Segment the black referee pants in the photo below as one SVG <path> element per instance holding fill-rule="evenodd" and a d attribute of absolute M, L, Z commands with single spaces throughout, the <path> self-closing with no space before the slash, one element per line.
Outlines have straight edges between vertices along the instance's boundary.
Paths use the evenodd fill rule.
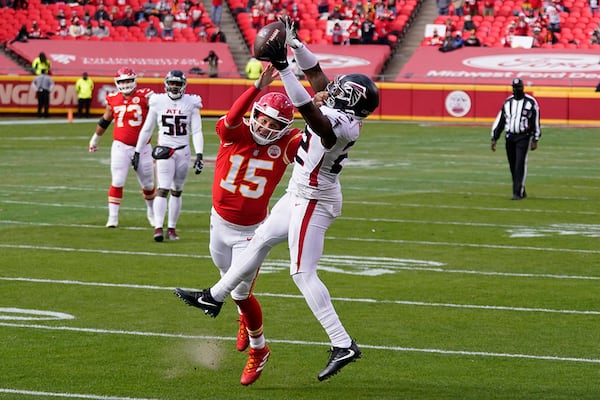
<path fill-rule="evenodd" d="M 526 134 L 521 134 L 515 135 L 511 134 L 507 134 L 506 141 L 506 152 L 512 177 L 513 189 L 513 197 L 523 198 L 526 196 L 525 191 L 525 183 L 527 172 L 527 159 L 530 146 L 531 136 Z"/>

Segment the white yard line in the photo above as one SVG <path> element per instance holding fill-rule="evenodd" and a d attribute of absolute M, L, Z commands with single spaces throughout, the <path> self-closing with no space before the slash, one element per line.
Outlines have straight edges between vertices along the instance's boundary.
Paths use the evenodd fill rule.
<path fill-rule="evenodd" d="M 470 356 L 526 359 L 565 362 L 590 363 L 600 364 L 600 359 L 596 359 L 572 357 L 562 357 L 558 356 L 500 353 L 476 351 L 436 349 L 418 348 L 395 346 L 381 346 L 371 345 L 360 343 L 361 348 L 390 351 L 403 352 L 412 352 L 427 353 L 447 355 Z M 183 339 L 235 341 L 238 338 L 229 337 L 202 335 L 191 335 L 136 331 L 113 330 L 89 328 L 82 328 L 63 326 L 49 326 L 34 324 L 21 324 L 0 322 L 0 326 L 30 329 L 79 332 L 102 334 L 139 336 L 146 337 L 179 338 Z M 330 343 L 295 340 L 284 340 L 269 338 L 269 342 L 285 344 L 301 345 L 306 346 L 330 346 Z"/>
<path fill-rule="evenodd" d="M 440 307 L 447 308 L 477 309 L 486 310 L 509 311 L 522 312 L 545 313 L 571 314 L 578 315 L 600 315 L 600 311 L 594 310 L 573 310 L 507 306 L 489 305 L 456 304 L 452 303 L 434 303 L 417 301 L 401 300 L 382 300 L 363 298 L 332 297 L 332 300 L 342 302 L 371 303 L 394 304 L 410 306 Z M 172 291 L 174 287 L 167 287 L 148 285 L 117 283 L 91 282 L 68 280 L 60 280 L 20 277 L 0 277 L 0 281 L 13 281 L 38 283 L 59 284 L 87 286 L 108 287 L 134 289 L 155 290 Z M 257 295 L 264 297 L 304 299 L 302 295 L 287 294 L 283 293 L 264 293 L 258 292 Z M 191 290 L 200 290 L 197 288 L 184 288 Z M 0 308 L 0 315 L 2 312 L 2 308 Z"/>

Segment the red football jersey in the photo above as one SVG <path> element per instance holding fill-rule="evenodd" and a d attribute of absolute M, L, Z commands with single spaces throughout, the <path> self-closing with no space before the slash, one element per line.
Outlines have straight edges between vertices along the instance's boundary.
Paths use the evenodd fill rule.
<path fill-rule="evenodd" d="M 295 128 L 273 143 L 261 146 L 254 141 L 248 125 L 244 122 L 234 129 L 226 129 L 224 122 L 225 118 L 221 118 L 216 125 L 216 132 L 220 139 L 220 145 L 217 155 L 212 192 L 213 200 L 213 206 L 219 215 L 227 221 L 238 225 L 247 226 L 257 224 L 266 218 L 270 198 L 285 172 L 287 165 L 293 162 L 302 136 L 301 131 Z"/>
<path fill-rule="evenodd" d="M 153 92 L 150 88 L 138 88 L 129 96 L 125 98 L 121 92 L 112 92 L 107 95 L 106 101 L 112 110 L 114 127 L 113 134 L 114 139 L 131 146 L 135 146 L 141 129 L 148 113 L 148 101 Z"/>

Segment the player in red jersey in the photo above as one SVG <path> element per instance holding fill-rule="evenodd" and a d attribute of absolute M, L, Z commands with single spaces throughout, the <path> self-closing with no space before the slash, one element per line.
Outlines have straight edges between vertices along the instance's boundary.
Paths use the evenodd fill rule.
<path fill-rule="evenodd" d="M 105 112 L 99 120 L 94 133 L 89 143 L 89 152 L 96 152 L 100 138 L 105 132 L 114 119 L 113 140 L 111 151 L 111 184 L 108 194 L 108 204 L 109 216 L 106 226 L 115 229 L 118 225 L 119 208 L 123 197 L 123 187 L 124 187 L 139 134 L 148 113 L 148 101 L 153 91 L 147 88 L 137 88 L 136 73 L 132 68 L 120 68 L 116 74 L 114 79 L 118 91 L 107 94 Z M 150 224 L 154 226 L 153 201 L 155 196 L 154 173 L 154 164 L 151 156 L 152 146 L 147 143 L 140 155 L 139 167 L 136 173 L 147 207 L 147 217 Z"/>
<path fill-rule="evenodd" d="M 278 92 L 269 92 L 253 102 L 263 88 L 270 85 L 277 73 L 270 64 L 255 82 L 233 104 L 228 113 L 217 122 L 216 131 L 220 141 L 216 162 L 212 192 L 213 196 L 210 224 L 210 254 L 221 275 L 225 274 L 234 261 L 248 244 L 256 229 L 267 216 L 270 198 L 285 172 L 287 165 L 292 164 L 300 143 L 302 131 L 290 127 L 293 121 L 293 105 L 285 94 Z M 241 383 L 246 386 L 257 380 L 269 356 L 269 350 L 263 334 L 262 313 L 260 305 L 252 293 L 254 282 L 259 271 L 242 281 L 230 294 L 240 313 L 240 329 L 238 335 L 237 349 L 242 352 L 250 345 L 249 358 L 241 378 Z M 248 119 L 242 118 L 251 106 L 251 113 Z"/>

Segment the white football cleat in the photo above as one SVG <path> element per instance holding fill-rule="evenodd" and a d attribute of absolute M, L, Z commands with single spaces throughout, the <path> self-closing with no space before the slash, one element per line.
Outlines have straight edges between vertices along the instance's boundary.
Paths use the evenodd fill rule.
<path fill-rule="evenodd" d="M 118 217 L 116 216 L 109 216 L 108 220 L 106 224 L 106 227 L 111 228 L 117 228 L 118 226 Z"/>

